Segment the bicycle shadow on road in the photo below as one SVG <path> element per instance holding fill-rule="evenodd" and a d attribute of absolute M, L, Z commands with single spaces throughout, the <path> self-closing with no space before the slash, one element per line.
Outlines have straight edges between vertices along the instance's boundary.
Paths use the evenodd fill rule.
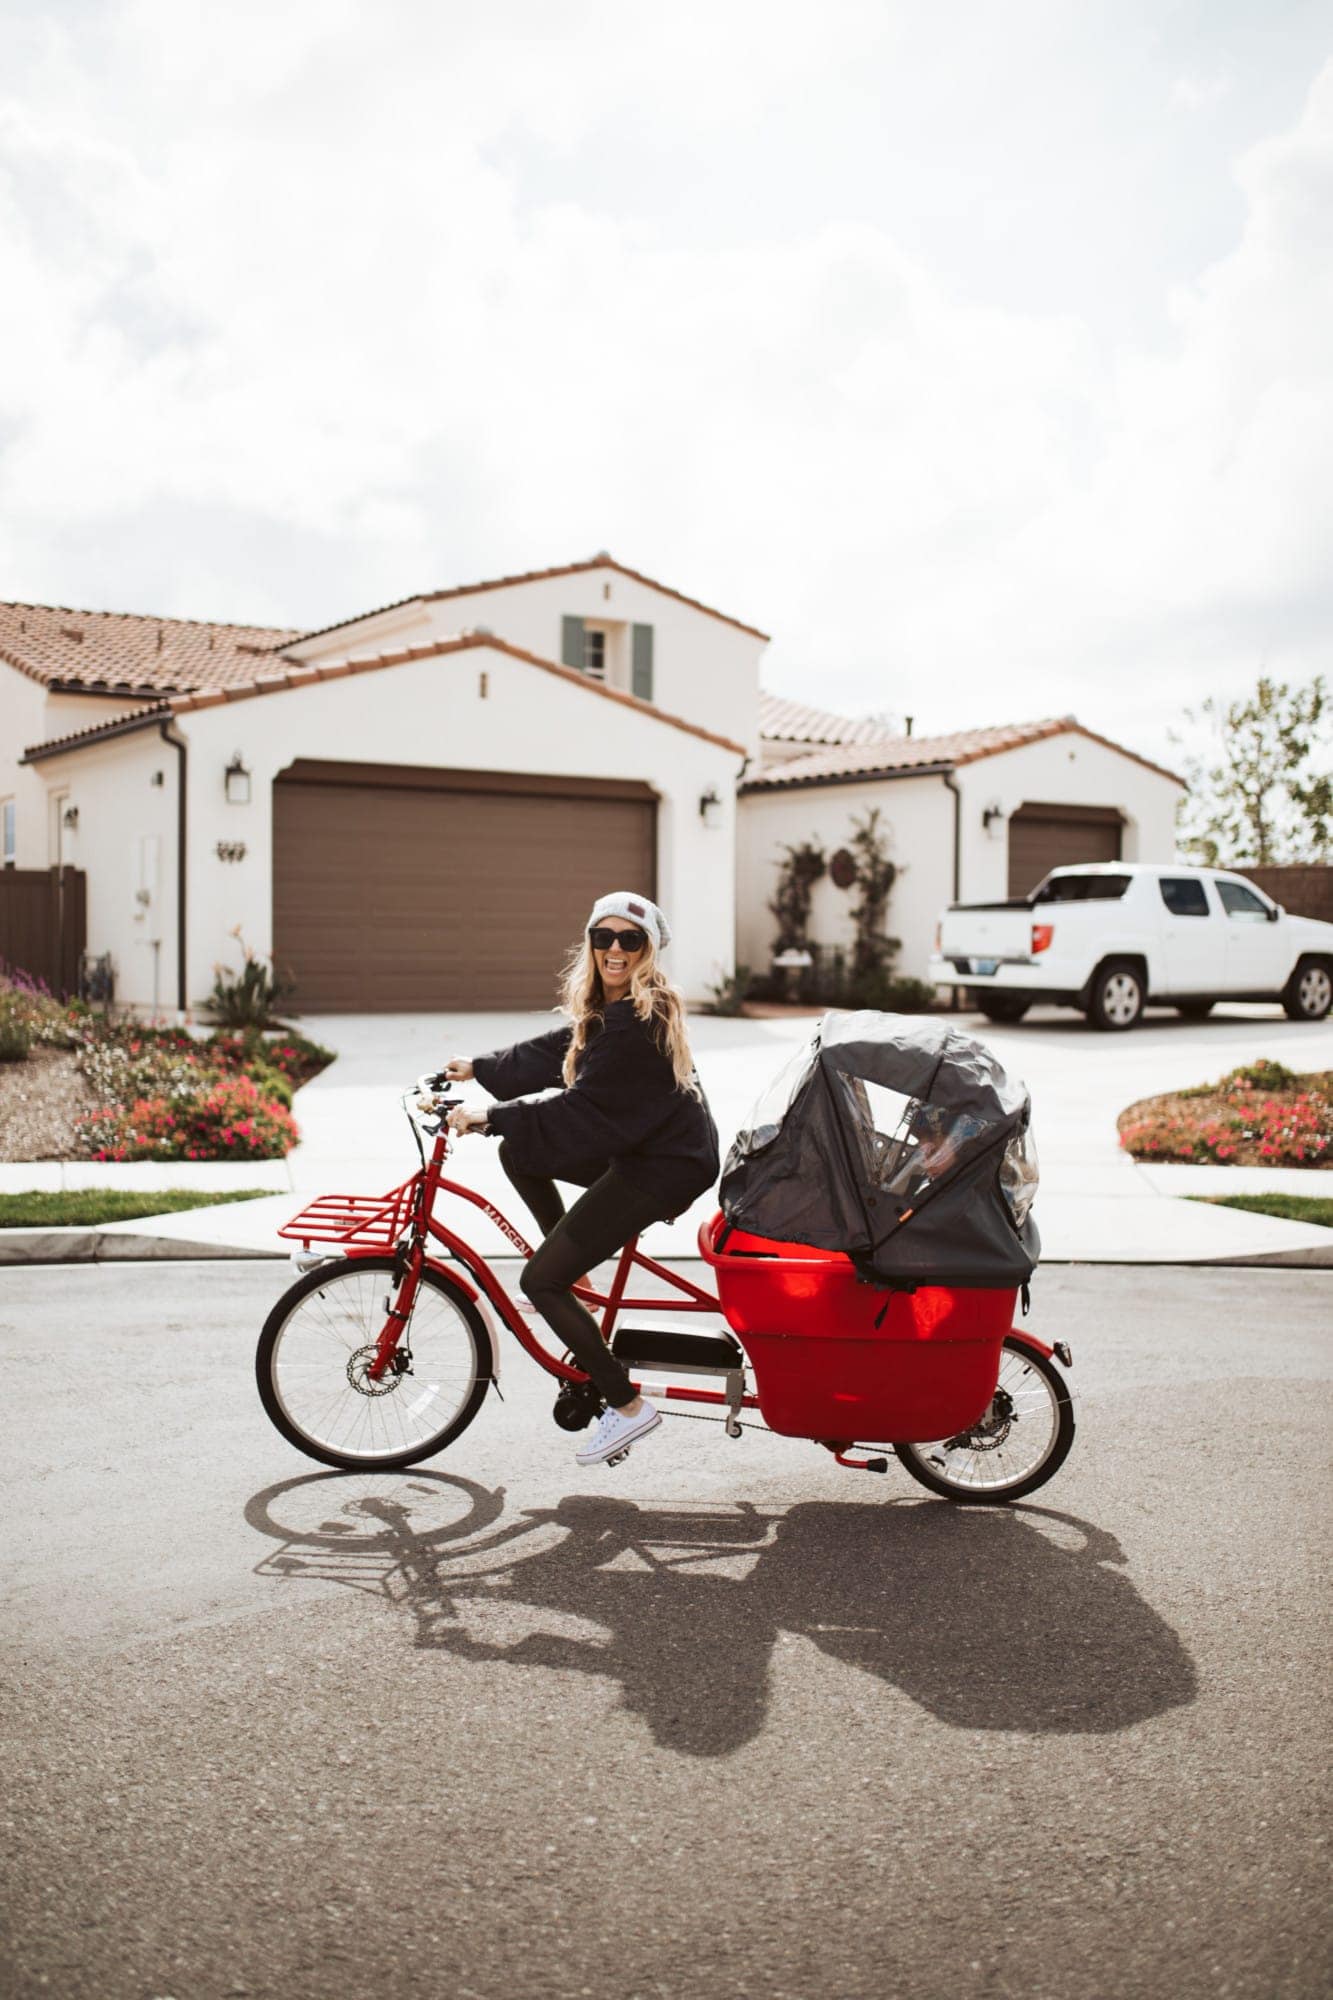
<path fill-rule="evenodd" d="M 568 1496 L 557 1507 L 505 1514 L 503 1492 L 445 1475 L 417 1472 L 401 1475 L 304 1477 L 257 1493 L 245 1511 L 251 1525 L 285 1543 L 257 1566 L 265 1576 L 330 1578 L 384 1597 L 413 1616 L 416 1645 L 470 1661 L 584 1672 L 618 1682 L 624 1709 L 642 1715 L 657 1743 L 692 1756 L 727 1755 L 760 1734 L 768 1710 L 773 1654 L 791 1636 L 902 1691 L 935 1719 L 958 1729 L 1051 1734 L 1113 1733 L 1194 1700 L 1197 1676 L 1184 1643 L 1134 1588 L 1115 1537 L 1075 1517 L 1039 1507 L 957 1508 L 938 1502 L 806 1502 L 767 1511 L 740 1504 L 654 1507 L 611 1498 Z M 290 1524 L 302 1501 L 324 1517 L 307 1528 Z"/>

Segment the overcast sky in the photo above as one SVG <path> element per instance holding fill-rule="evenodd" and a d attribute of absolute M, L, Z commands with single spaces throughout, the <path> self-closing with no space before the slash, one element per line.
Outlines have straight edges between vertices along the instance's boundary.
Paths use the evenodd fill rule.
<path fill-rule="evenodd" d="M 767 685 L 835 708 L 914 714 L 919 732 L 1067 712 L 1157 756 L 1182 705 L 1269 673 L 1299 681 L 1333 665 L 1333 20 L 1325 0 L 914 0 L 672 0 L 225 0 L 0 0 L 0 597 L 312 627 L 418 590 L 587 557 L 599 549 L 771 632 Z"/>

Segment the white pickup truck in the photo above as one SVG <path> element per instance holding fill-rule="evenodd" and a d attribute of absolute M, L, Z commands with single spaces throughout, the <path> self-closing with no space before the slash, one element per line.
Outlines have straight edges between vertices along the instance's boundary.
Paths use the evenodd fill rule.
<path fill-rule="evenodd" d="M 1203 1018 L 1219 999 L 1278 1000 L 1293 1020 L 1321 1021 L 1333 1003 L 1333 924 L 1289 914 L 1238 874 L 1180 864 L 1099 863 L 1055 869 L 1021 902 L 949 906 L 938 927 L 929 976 L 938 986 L 965 987 L 970 1000 L 993 1022 L 1016 1022 L 1038 1001 L 1080 1008 L 1102 1030 L 1125 1030 L 1136 1024 L 1149 1000 L 1171 1005 L 1188 1018 Z"/>

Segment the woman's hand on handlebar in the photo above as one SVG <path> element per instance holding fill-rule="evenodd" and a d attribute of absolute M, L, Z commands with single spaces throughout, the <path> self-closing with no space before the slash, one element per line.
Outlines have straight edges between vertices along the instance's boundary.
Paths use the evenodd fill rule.
<path fill-rule="evenodd" d="M 458 1137 L 470 1133 L 484 1131 L 488 1123 L 489 1113 L 485 1110 L 460 1105 L 451 1110 L 448 1116 L 448 1129 Z"/>
<path fill-rule="evenodd" d="M 462 1058 L 450 1058 L 443 1067 L 443 1075 L 451 1082 L 462 1082 L 472 1080 L 474 1074 L 472 1061 Z"/>

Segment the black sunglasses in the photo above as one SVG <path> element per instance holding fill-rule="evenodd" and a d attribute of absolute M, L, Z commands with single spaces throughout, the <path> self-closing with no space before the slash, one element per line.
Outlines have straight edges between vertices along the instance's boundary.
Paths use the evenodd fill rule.
<path fill-rule="evenodd" d="M 591 928 L 588 934 L 590 944 L 597 951 L 610 951 L 618 946 L 631 955 L 641 951 L 648 941 L 646 933 L 637 929 L 620 932 L 603 927 Z"/>

